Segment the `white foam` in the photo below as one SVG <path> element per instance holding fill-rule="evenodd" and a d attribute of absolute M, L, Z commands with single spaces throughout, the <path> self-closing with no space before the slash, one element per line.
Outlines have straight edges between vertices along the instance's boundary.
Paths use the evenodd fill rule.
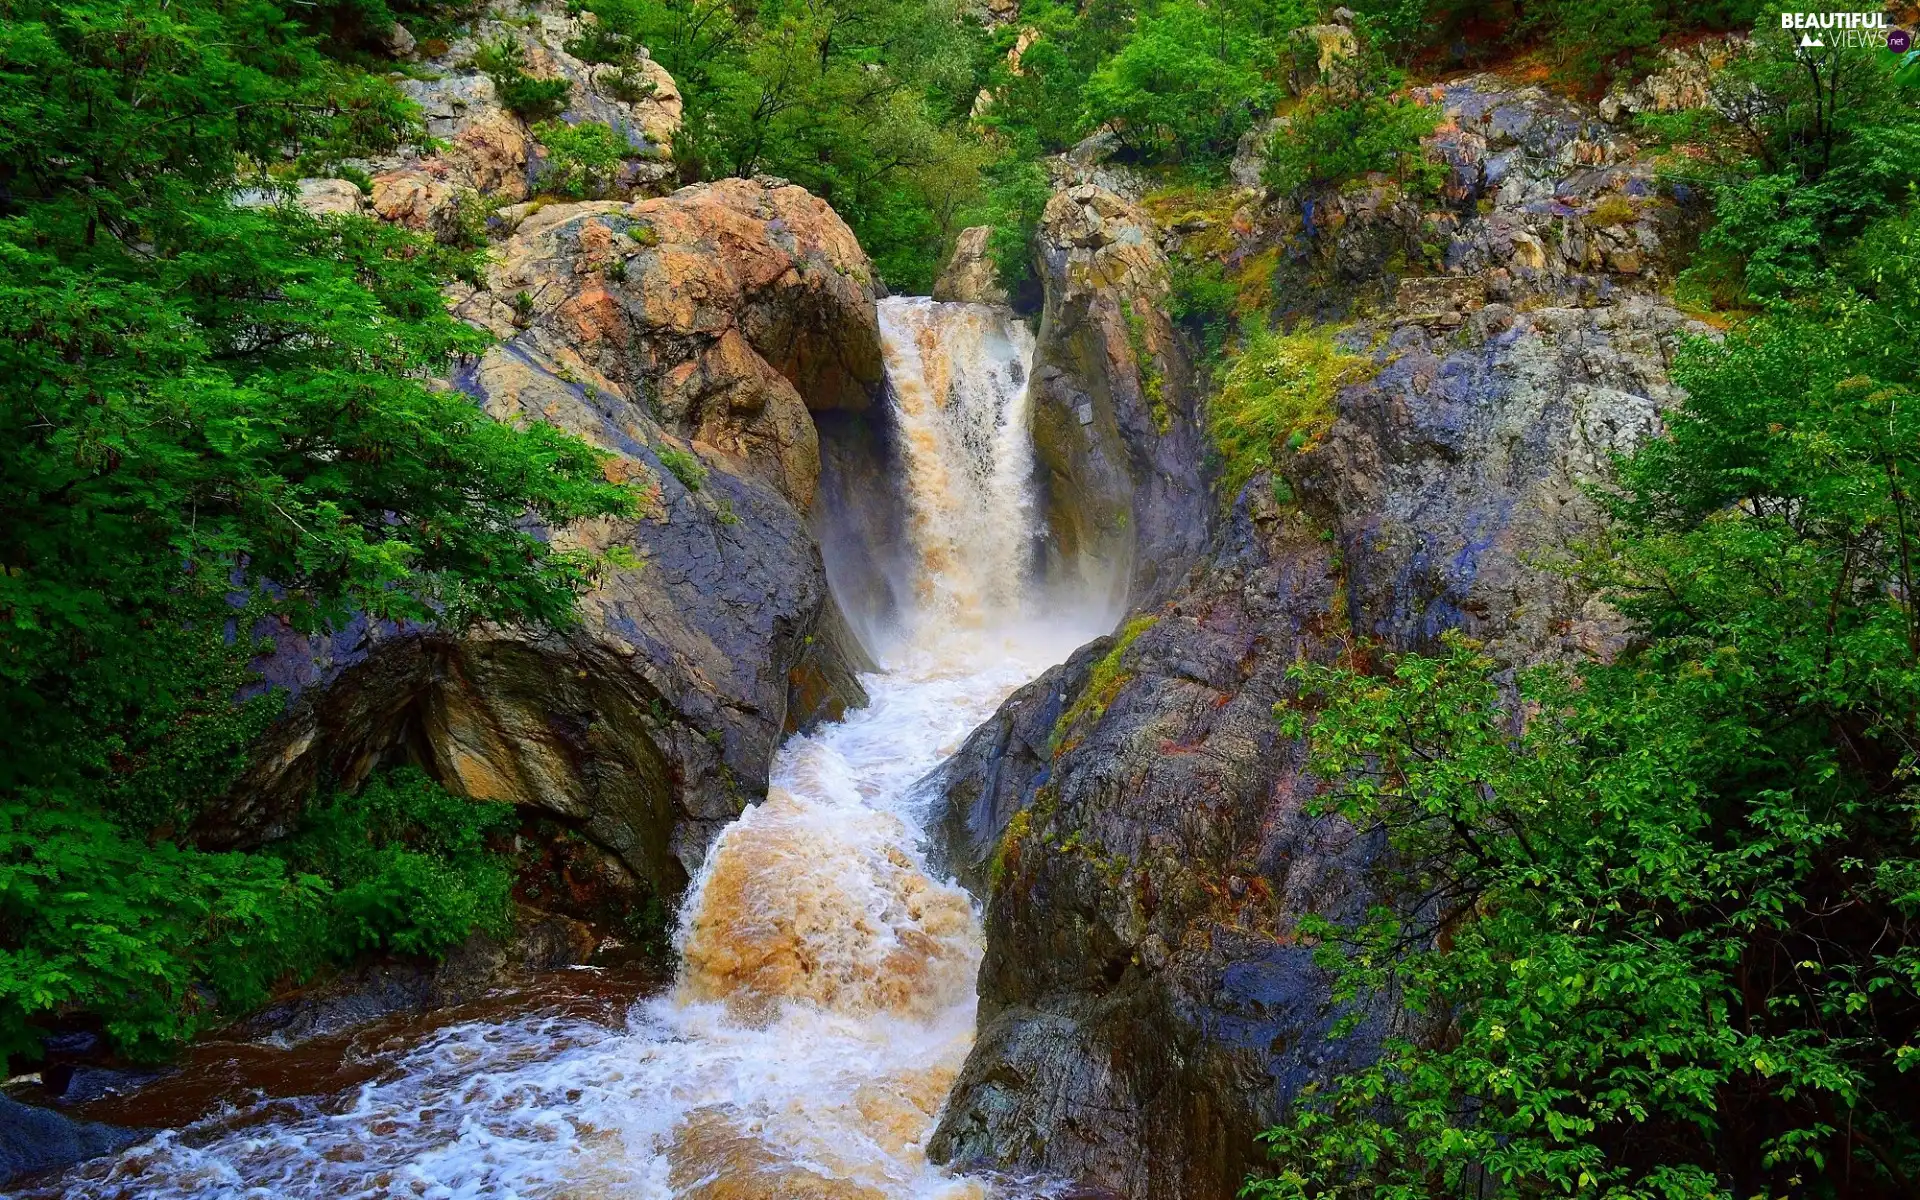
<path fill-rule="evenodd" d="M 1023 382 L 1032 339 L 995 309 L 894 300 L 881 304 L 897 412 L 908 433 L 909 494 L 925 578 L 922 607 L 886 671 L 865 678 L 871 705 L 782 748 L 773 767 L 773 799 L 729 826 L 708 856 L 682 911 L 679 939 L 688 961 L 676 989 L 633 1006 L 622 1028 L 536 1014 L 453 1026 L 394 1056 L 388 1071 L 346 1095 L 219 1116 L 83 1170 L 64 1190 L 72 1198 L 143 1197 L 711 1198 L 780 1195 L 782 1178 L 836 1180 L 847 1196 L 952 1200 L 1035 1189 L 956 1178 L 926 1162 L 923 1141 L 972 1040 L 981 934 L 977 910 L 955 886 L 928 877 L 912 786 L 1016 688 L 1098 631 L 1083 622 L 1034 620 L 1022 612 L 1031 466 Z M 745 1175 L 760 1181 L 731 1191 L 721 1185 Z"/>

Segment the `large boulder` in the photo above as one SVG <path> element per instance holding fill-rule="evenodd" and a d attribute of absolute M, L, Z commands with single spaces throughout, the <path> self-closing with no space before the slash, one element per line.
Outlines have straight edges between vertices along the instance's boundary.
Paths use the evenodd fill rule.
<path fill-rule="evenodd" d="M 1169 594 L 1206 545 L 1212 508 L 1204 471 L 1199 395 L 1190 363 L 1167 314 L 1169 269 L 1151 219 L 1128 201 L 1090 183 L 1055 192 L 1044 209 L 1036 246 L 1045 299 L 1033 368 L 1033 425 L 1050 575 L 1056 582 L 1109 600 L 1116 610 Z"/>
<path fill-rule="evenodd" d="M 70 1118 L 53 1110 L 25 1104 L 0 1095 L 0 1186 L 29 1175 L 54 1170 L 85 1160 L 110 1154 L 148 1136 L 148 1132 Z"/>
<path fill-rule="evenodd" d="M 642 511 L 631 520 L 589 522 L 551 534 L 565 544 L 630 552 L 581 603 L 579 626 L 559 633 L 484 626 L 461 634 L 355 624 L 326 639 L 281 638 L 263 670 L 295 699 L 232 796 L 198 830 L 207 844 L 251 844 L 288 831 L 316 785 L 355 782 L 384 761 L 415 760 L 460 793 L 522 804 L 582 832 L 647 896 L 676 896 L 719 828 L 764 795 L 771 758 L 784 734 L 865 701 L 853 672 L 865 659 L 831 601 L 809 522 L 821 468 L 811 411 L 864 414 L 882 380 L 871 268 L 848 230 L 825 204 L 796 187 L 732 179 L 645 201 L 551 205 L 529 215 L 495 253 L 484 289 L 460 291 L 455 309 L 504 339 L 452 380 L 498 419 L 555 423 L 610 452 L 607 474 L 636 488 Z"/>
<path fill-rule="evenodd" d="M 999 282 L 996 267 L 989 253 L 990 240 L 993 231 L 991 226 L 975 226 L 962 230 L 956 240 L 952 253 L 935 282 L 932 295 L 935 300 L 966 303 L 1005 304 L 1009 299 L 1007 291 Z"/>
<path fill-rule="evenodd" d="M 978 840 L 983 796 L 1025 801 L 992 841 L 951 845 L 988 887 L 987 952 L 981 969 L 979 1035 L 930 1146 L 934 1157 L 968 1167 L 1044 1172 L 1132 1198 L 1231 1196 L 1258 1155 L 1254 1137 L 1308 1081 L 1365 1053 L 1363 1043 L 1326 1049 L 1328 986 L 1291 930 L 1302 910 L 1356 911 L 1372 847 L 1340 824 L 1306 817 L 1301 748 L 1282 740 L 1272 707 L 1291 690 L 1285 673 L 1299 657 L 1330 658 L 1340 609 L 1332 549 L 1297 512 L 1281 511 L 1266 488 L 1248 488 L 1202 574 L 1168 603 L 1130 624 L 1122 639 L 1097 643 L 1063 669 L 1017 695 L 949 768 L 950 827 L 967 826 Z"/>

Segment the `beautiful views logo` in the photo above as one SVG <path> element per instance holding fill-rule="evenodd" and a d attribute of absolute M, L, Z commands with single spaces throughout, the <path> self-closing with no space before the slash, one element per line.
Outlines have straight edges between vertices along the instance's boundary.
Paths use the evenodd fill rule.
<path fill-rule="evenodd" d="M 1800 32 L 1798 46 L 1803 49 L 1825 48 L 1829 46 L 1865 49 L 1887 48 L 1902 53 L 1911 45 L 1911 36 L 1904 30 L 1889 28 L 1885 12 L 1782 12 L 1781 29 Z"/>

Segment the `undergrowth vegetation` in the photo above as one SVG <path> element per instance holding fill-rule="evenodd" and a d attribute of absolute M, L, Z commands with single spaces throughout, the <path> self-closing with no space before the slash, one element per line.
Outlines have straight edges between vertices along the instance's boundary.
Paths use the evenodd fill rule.
<path fill-rule="evenodd" d="M 1375 368 L 1372 359 L 1346 351 L 1336 342 L 1333 330 L 1310 327 L 1289 334 L 1269 329 L 1255 322 L 1245 330 L 1236 353 L 1229 359 L 1210 407 L 1210 433 L 1221 460 L 1221 490 L 1230 500 L 1254 474 L 1278 468 L 1286 454 L 1310 448 L 1333 425 L 1336 397 L 1342 387 L 1369 379 Z"/>
<path fill-rule="evenodd" d="M 1616 463 L 1612 483 L 1593 492 L 1611 521 L 1566 569 L 1629 623 L 1614 658 L 1514 668 L 1456 634 L 1429 653 L 1382 654 L 1380 668 L 1299 666 L 1300 697 L 1280 710 L 1287 732 L 1307 739 L 1326 790 L 1317 808 L 1388 840 L 1377 905 L 1357 924 L 1310 917 L 1299 925 L 1347 1006 L 1340 1037 L 1388 1004 L 1405 1012 L 1373 1066 L 1313 1085 L 1268 1140 L 1277 1165 L 1246 1189 L 1261 1200 L 1444 1195 L 1711 1198 L 1913 1195 L 1920 1158 L 1920 612 L 1914 600 L 1920 436 L 1911 330 L 1920 319 L 1920 214 L 1912 187 L 1920 114 L 1912 62 L 1878 50 L 1805 52 L 1763 12 L 1751 56 L 1737 59 L 1718 84 L 1731 99 L 1715 113 L 1654 129 L 1707 142 L 1691 171 L 1711 175 L 1714 221 L 1680 290 L 1724 311 L 1725 337 L 1689 339 L 1671 368 L 1688 399 L 1666 415 L 1667 433 Z M 1592 18 L 1605 31 L 1648 4 Z"/>
<path fill-rule="evenodd" d="M 289 203 L 236 204 L 244 190 L 280 197 L 284 170 L 310 173 L 419 140 L 418 114 L 390 81 L 323 52 L 322 41 L 346 37 L 343 10 L 181 1 L 159 7 L 21 0 L 0 26 L 0 474 L 0 711 L 8 736 L 0 762 L 0 1053 L 31 1056 L 49 1022 L 97 1013 L 122 1049 L 154 1053 L 351 947 L 435 948 L 497 917 L 472 838 L 454 835 L 432 790 L 408 782 L 334 812 L 335 840 L 385 847 L 384 866 L 329 853 L 303 866 L 262 850 L 216 853 L 200 848 L 200 819 L 224 794 L 285 697 L 262 689 L 252 663 L 271 637 L 329 636 L 351 620 L 432 622 L 453 630 L 479 618 L 565 625 L 597 562 L 535 536 L 528 515 L 550 524 L 633 511 L 632 496 L 602 479 L 599 452 L 543 423 L 517 428 L 487 420 L 466 397 L 426 382 L 485 340 L 446 312 L 441 287 L 476 270 L 471 255 L 364 217 L 313 218 Z M 410 888 L 443 894 L 451 908 L 404 897 Z"/>

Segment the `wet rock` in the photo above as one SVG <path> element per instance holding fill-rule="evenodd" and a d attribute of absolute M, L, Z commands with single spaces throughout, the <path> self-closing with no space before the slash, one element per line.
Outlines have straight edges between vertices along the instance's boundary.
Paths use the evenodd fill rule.
<path fill-rule="evenodd" d="M 996 267 L 989 254 L 990 225 L 966 228 L 959 234 L 952 254 L 935 283 L 932 294 L 934 300 L 1005 305 L 1008 299 L 1007 291 L 999 284 Z"/>
<path fill-rule="evenodd" d="M 999 833 L 988 890 L 988 952 L 980 974 L 980 1034 L 930 1147 L 935 1158 L 972 1167 L 1043 1171 L 1134 1198 L 1231 1195 L 1258 1154 L 1252 1138 L 1304 1084 L 1368 1052 L 1365 1037 L 1330 1051 L 1319 1042 L 1332 1020 L 1325 985 L 1292 930 L 1300 912 L 1361 903 L 1365 868 L 1378 849 L 1335 822 L 1305 816 L 1300 749 L 1280 739 L 1272 705 L 1290 692 L 1285 672 L 1298 655 L 1327 658 L 1340 625 L 1329 548 L 1298 515 L 1283 515 L 1256 483 L 1242 498 L 1206 570 L 1161 607 L 1115 662 L 1117 685 L 1101 707 L 1074 703 L 1039 754 L 1028 737 L 1002 739 L 1008 753 L 970 745 L 947 784 L 956 822 L 984 814 L 979 796 L 1033 797 Z M 1016 697 L 995 723 L 1032 729 L 1042 721 L 1032 693 Z"/>
<path fill-rule="evenodd" d="M 1048 546 L 1048 574 L 1056 582 L 1108 600 L 1116 609 L 1164 596 L 1174 587 L 1205 545 L 1212 511 L 1202 469 L 1203 446 L 1193 370 L 1167 316 L 1168 268 L 1149 217 L 1111 191 L 1085 183 L 1054 194 L 1044 210 L 1037 241 L 1045 301 L 1034 361 L 1034 436 Z"/>
<path fill-rule="evenodd" d="M 70 1118 L 52 1110 L 24 1104 L 0 1095 L 0 1186 L 33 1174 L 56 1169 L 115 1152 L 148 1136 L 148 1132 Z"/>
<path fill-rule="evenodd" d="M 68 1065 L 63 1069 L 42 1069 L 42 1087 L 49 1093 L 57 1096 L 62 1106 L 84 1105 L 96 1100 L 129 1094 L 170 1075 L 173 1071 L 165 1068 L 131 1069 L 81 1063 Z"/>
<path fill-rule="evenodd" d="M 1012 818 L 1032 805 L 1051 770 L 1055 732 L 1072 699 L 1083 691 L 1093 664 L 1109 652 L 1113 638 L 1094 639 L 1064 662 L 1017 690 L 988 721 L 975 730 L 956 753 L 919 786 L 937 799 L 934 810 L 942 821 L 934 832 L 937 865 L 978 896 L 990 891 L 999 845 Z"/>
<path fill-rule="evenodd" d="M 555 914 L 522 908 L 517 912 L 513 932 L 503 941 L 477 933 L 436 961 L 376 961 L 322 979 L 233 1027 L 226 1035 L 291 1044 L 334 1034 L 396 1013 L 421 1012 L 471 1001 L 539 973 L 586 962 L 599 940 L 584 923 Z"/>
<path fill-rule="evenodd" d="M 1272 709 L 1291 694 L 1286 668 L 1299 658 L 1326 662 L 1359 640 L 1426 650 L 1445 629 L 1466 628 L 1511 664 L 1614 652 L 1623 633 L 1617 617 L 1552 570 L 1600 519 L 1585 493 L 1611 459 L 1659 430 L 1661 411 L 1680 400 L 1666 369 L 1679 337 L 1700 332 L 1651 285 L 1666 275 L 1675 207 L 1650 186 L 1651 164 L 1588 108 L 1484 75 L 1423 92 L 1448 115 L 1432 144 L 1453 170 L 1439 205 L 1376 179 L 1326 197 L 1280 198 L 1230 222 L 1138 230 L 1118 198 L 1068 192 L 1048 212 L 1049 310 L 1062 295 L 1098 314 L 1138 291 L 1153 259 L 1131 248 L 1204 231 L 1233 264 L 1278 251 L 1281 312 L 1340 320 L 1333 334 L 1372 368 L 1338 394 L 1330 431 L 1282 461 L 1284 507 L 1266 476 L 1249 482 L 1199 564 L 1126 623 L 1131 640 L 1101 640 L 1012 697 L 930 781 L 939 839 L 954 871 L 987 899 L 987 948 L 980 975 L 979 1035 L 930 1147 L 934 1157 L 975 1168 L 1041 1172 L 1134 1200 L 1229 1196 L 1263 1159 L 1255 1139 L 1307 1085 L 1370 1060 L 1384 1034 L 1424 1032 L 1384 1005 L 1363 1010 L 1358 1034 L 1329 1043 L 1337 1012 L 1296 923 L 1308 911 L 1353 919 L 1373 900 L 1382 843 L 1331 818 L 1310 816 L 1302 747 L 1282 738 Z M 1125 318 L 1118 336 L 1059 338 L 1035 379 L 1044 389 L 1035 428 L 1042 459 L 1097 528 L 1117 525 L 1133 481 L 1107 456 L 1060 440 L 1043 415 L 1090 403 L 1097 435 L 1123 379 Z"/>
<path fill-rule="evenodd" d="M 1588 610 L 1587 601 L 1549 563 L 1596 530 L 1598 518 L 1584 487 L 1605 477 L 1611 457 L 1658 431 L 1660 411 L 1680 399 L 1667 377 L 1667 364 L 1682 335 L 1701 331 L 1660 297 L 1625 296 L 1613 305 L 1516 311 L 1498 304 L 1478 308 L 1458 336 L 1439 326 L 1404 325 L 1393 331 L 1373 380 L 1343 392 L 1331 433 L 1294 468 L 1296 490 L 1339 537 L 1356 631 L 1405 648 L 1430 648 L 1443 630 L 1460 627 L 1520 660 L 1579 651 L 1610 639 L 1612 620 Z"/>
<path fill-rule="evenodd" d="M 561 544 L 630 550 L 638 565 L 612 568 L 580 605 L 580 626 L 562 633 L 486 628 L 461 634 L 353 623 L 327 638 L 303 640 L 269 629 L 278 650 L 261 664 L 267 680 L 297 698 L 227 803 L 206 815 L 196 832 L 204 845 L 249 845 L 291 831 L 305 797 L 324 781 L 352 785 L 385 761 L 417 761 L 464 795 L 510 801 L 572 821 L 631 871 L 636 903 L 676 897 L 716 831 L 764 793 L 771 756 L 785 732 L 865 700 L 854 676 L 857 646 L 830 614 L 823 562 L 808 529 L 820 464 L 811 411 L 864 413 L 881 378 L 871 270 L 846 226 L 821 202 L 799 189 L 734 179 L 632 204 L 612 201 L 550 206 L 528 216 L 495 254 L 484 288 L 456 294 L 456 312 L 506 338 L 453 380 L 496 418 L 554 423 L 610 451 L 609 477 L 635 487 L 641 514 L 552 532 Z"/>

